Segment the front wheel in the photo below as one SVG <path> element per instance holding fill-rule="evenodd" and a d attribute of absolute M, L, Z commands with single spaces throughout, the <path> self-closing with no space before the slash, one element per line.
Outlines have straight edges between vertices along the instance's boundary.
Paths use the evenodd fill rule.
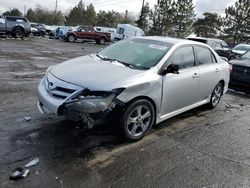
<path fill-rule="evenodd" d="M 72 34 L 67 37 L 67 38 L 69 42 L 74 42 L 76 39 L 76 37 Z"/>
<path fill-rule="evenodd" d="M 143 99 L 142 99 L 135 101 L 128 106 L 125 110 L 121 119 L 120 124 L 121 131 L 123 135 L 127 140 L 131 141 L 135 141 L 139 140 L 144 137 L 146 133 L 150 131 L 155 121 L 155 111 L 153 106 L 152 103 L 147 100 Z"/>
<path fill-rule="evenodd" d="M 17 29 L 13 31 L 13 34 L 15 38 L 18 38 L 22 39 L 25 35 L 24 31 L 21 30 L 21 29 Z"/>
<path fill-rule="evenodd" d="M 211 97 L 209 105 L 210 108 L 215 108 L 218 104 L 220 101 L 221 97 L 223 93 L 223 85 L 220 83 L 218 83 L 214 89 L 211 95 Z"/>

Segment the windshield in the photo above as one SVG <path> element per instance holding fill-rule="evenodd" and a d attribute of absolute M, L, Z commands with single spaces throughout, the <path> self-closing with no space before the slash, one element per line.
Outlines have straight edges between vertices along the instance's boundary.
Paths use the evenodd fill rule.
<path fill-rule="evenodd" d="M 250 51 L 250 45 L 237 45 L 237 46 L 232 49 L 235 50 L 239 50 L 246 51 Z"/>
<path fill-rule="evenodd" d="M 172 45 L 165 42 L 158 41 L 154 40 L 144 39 L 138 39 L 133 38 L 135 39 L 131 39 L 118 42 L 104 49 L 100 52 L 98 54 L 99 56 L 104 57 L 107 59 L 118 60 L 116 61 L 127 63 L 125 64 L 131 65 L 136 68 L 139 68 L 148 69 L 153 66 L 157 64 L 170 48 Z"/>
<path fill-rule="evenodd" d="M 250 51 L 247 52 L 241 56 L 241 59 L 249 59 L 250 61 Z"/>

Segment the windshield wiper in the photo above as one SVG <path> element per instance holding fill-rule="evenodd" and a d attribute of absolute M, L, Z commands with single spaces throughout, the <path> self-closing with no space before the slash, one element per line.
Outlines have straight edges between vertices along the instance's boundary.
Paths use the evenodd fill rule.
<path fill-rule="evenodd" d="M 110 61 L 111 63 L 116 62 L 117 62 L 123 65 L 132 69 L 135 69 L 135 66 L 131 65 L 133 64 L 126 63 L 116 59 L 108 58 L 102 56 L 98 54 L 96 54 L 97 57 L 105 61 Z"/>

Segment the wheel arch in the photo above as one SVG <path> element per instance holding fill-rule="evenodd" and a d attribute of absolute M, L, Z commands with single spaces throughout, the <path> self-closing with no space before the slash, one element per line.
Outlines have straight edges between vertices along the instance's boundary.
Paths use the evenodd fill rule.
<path fill-rule="evenodd" d="M 143 99 L 149 101 L 153 106 L 155 113 L 155 119 L 154 117 L 155 122 L 154 123 L 156 122 L 157 112 L 157 110 L 155 102 L 152 98 L 144 95 L 140 96 L 135 97 L 129 101 L 128 102 L 127 101 L 125 105 L 126 107 L 136 101 L 139 100 Z"/>
<path fill-rule="evenodd" d="M 17 25 L 12 28 L 12 32 L 16 31 L 14 30 L 19 30 L 17 29 L 24 31 L 22 32 L 26 31 L 23 29 L 25 28 L 19 25 Z"/>

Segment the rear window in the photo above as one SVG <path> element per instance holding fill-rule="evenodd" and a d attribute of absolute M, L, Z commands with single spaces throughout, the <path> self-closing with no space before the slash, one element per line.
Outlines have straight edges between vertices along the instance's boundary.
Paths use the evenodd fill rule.
<path fill-rule="evenodd" d="M 211 51 L 207 48 L 206 47 L 196 46 L 195 48 L 196 50 L 197 58 L 199 65 L 209 64 L 216 63 L 216 60 L 214 56 Z"/>
<path fill-rule="evenodd" d="M 119 28 L 118 26 L 117 31 L 117 33 L 120 34 L 124 34 L 124 28 Z"/>
<path fill-rule="evenodd" d="M 24 18 L 16 17 L 7 17 L 5 18 L 9 21 L 20 22 L 26 22 L 28 21 Z"/>
<path fill-rule="evenodd" d="M 246 51 L 250 51 L 250 45 L 237 45 L 237 46 L 232 49 L 235 50 L 239 50 Z"/>
<path fill-rule="evenodd" d="M 205 39 L 195 38 L 187 38 L 190 40 L 203 43 L 206 44 L 209 42 Z"/>

